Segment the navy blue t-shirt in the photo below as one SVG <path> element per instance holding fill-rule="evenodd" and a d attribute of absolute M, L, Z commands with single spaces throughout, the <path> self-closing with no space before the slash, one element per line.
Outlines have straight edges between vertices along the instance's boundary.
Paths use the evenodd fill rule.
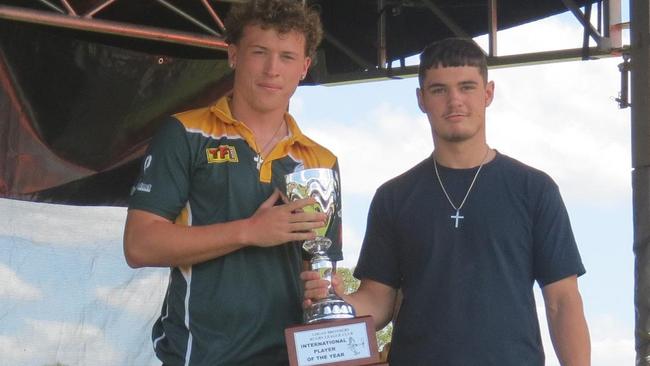
<path fill-rule="evenodd" d="M 585 273 L 558 187 L 548 175 L 497 152 L 496 158 L 484 165 L 460 213 L 458 228 L 453 217 L 456 212 L 447 200 L 435 175 L 433 160 L 429 157 L 407 172 L 387 182 L 378 189 L 370 207 L 367 229 L 355 274 L 356 278 L 373 280 L 403 290 L 404 299 L 395 323 L 389 359 L 391 365 L 544 365 L 544 359 L 533 291 L 535 280 L 542 286 L 573 275 L 581 275 Z M 478 168 L 468 169 L 451 169 L 438 165 L 439 173 L 445 187 L 456 207 L 461 203 Z"/>

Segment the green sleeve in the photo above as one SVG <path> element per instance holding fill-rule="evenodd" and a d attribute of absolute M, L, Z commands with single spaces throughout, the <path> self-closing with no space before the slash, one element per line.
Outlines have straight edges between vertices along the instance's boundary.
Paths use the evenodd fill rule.
<path fill-rule="evenodd" d="M 129 209 L 141 209 L 163 217 L 170 220 L 176 219 L 182 209 L 186 205 L 190 183 L 188 178 L 191 176 L 192 154 L 188 137 L 184 127 L 176 118 L 169 117 L 161 126 L 152 140 L 143 159 L 139 177 L 132 188 L 129 203 Z"/>

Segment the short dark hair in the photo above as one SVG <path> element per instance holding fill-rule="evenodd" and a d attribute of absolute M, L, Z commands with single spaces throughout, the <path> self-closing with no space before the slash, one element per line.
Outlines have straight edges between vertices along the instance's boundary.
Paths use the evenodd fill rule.
<path fill-rule="evenodd" d="M 297 0 L 252 0 L 244 3 L 233 4 L 225 21 L 227 43 L 237 44 L 241 38 L 245 27 L 249 25 L 257 25 L 264 29 L 271 28 L 282 34 L 293 31 L 303 34 L 305 38 L 305 55 L 312 58 L 322 38 L 323 32 L 319 14 L 312 8 L 305 6 Z"/>
<path fill-rule="evenodd" d="M 487 60 L 484 52 L 473 40 L 464 38 L 447 38 L 435 42 L 425 47 L 420 56 L 420 61 L 418 75 L 420 86 L 422 87 L 424 82 L 427 70 L 432 68 L 470 66 L 477 67 L 485 82 L 487 82 Z"/>

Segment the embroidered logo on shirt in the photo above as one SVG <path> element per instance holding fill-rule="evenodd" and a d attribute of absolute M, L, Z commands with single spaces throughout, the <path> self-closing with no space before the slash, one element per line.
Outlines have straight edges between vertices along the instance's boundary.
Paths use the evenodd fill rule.
<path fill-rule="evenodd" d="M 136 192 L 137 191 L 149 193 L 151 191 L 152 185 L 143 182 L 139 182 L 131 187 L 130 195 L 133 196 Z"/>
<path fill-rule="evenodd" d="M 138 191 L 147 192 L 147 193 L 151 191 L 151 189 L 152 185 L 141 182 L 137 184 L 135 188 Z"/>
<path fill-rule="evenodd" d="M 148 155 L 145 159 L 144 161 L 143 168 L 143 172 L 147 172 L 145 171 L 150 167 L 152 160 L 152 155 Z"/>
<path fill-rule="evenodd" d="M 221 145 L 215 148 L 210 148 L 206 149 L 207 159 L 208 163 L 238 162 L 238 158 L 236 150 L 234 146 L 228 145 Z"/>

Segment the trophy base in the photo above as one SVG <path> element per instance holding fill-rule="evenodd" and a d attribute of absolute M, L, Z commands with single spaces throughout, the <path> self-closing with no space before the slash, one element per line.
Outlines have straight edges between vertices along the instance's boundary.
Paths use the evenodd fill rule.
<path fill-rule="evenodd" d="M 348 319 L 332 320 L 293 326 L 285 329 L 285 337 L 288 349 L 289 361 L 290 366 L 301 366 L 322 365 L 353 366 L 388 365 L 385 363 L 381 363 L 378 351 L 374 323 L 371 316 L 364 316 Z"/>
<path fill-rule="evenodd" d="M 347 319 L 355 318 L 355 312 L 353 307 L 340 298 L 330 297 L 314 303 L 312 305 L 308 310 L 306 310 L 304 315 L 307 323 L 310 324 L 326 320 Z"/>

